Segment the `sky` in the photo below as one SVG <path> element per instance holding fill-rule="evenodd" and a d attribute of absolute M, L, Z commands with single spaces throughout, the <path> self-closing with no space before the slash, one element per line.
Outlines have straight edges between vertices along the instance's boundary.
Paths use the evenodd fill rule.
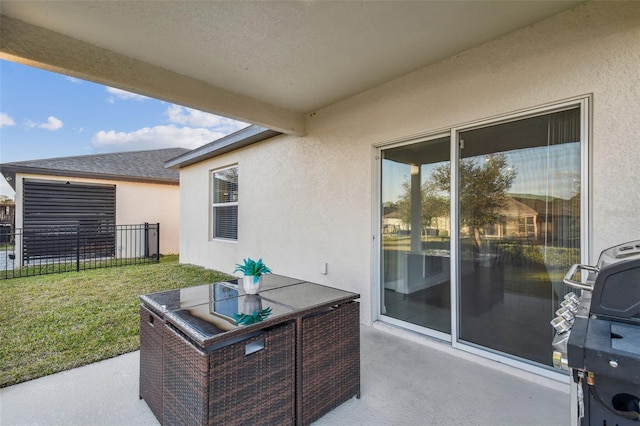
<path fill-rule="evenodd" d="M 526 194 L 555 197 L 568 200 L 580 192 L 580 142 L 574 142 L 544 147 L 517 149 L 505 152 L 507 164 L 516 171 L 516 176 L 507 193 L 513 194 Z M 398 202 L 403 193 L 402 182 L 410 180 L 411 166 L 390 160 L 384 160 L 382 166 L 383 182 L 382 187 L 382 203 Z M 423 182 L 429 181 L 431 174 L 437 166 L 444 165 L 449 166 L 448 162 L 422 165 L 421 174 Z M 479 162 L 485 156 L 478 156 Z"/>
<path fill-rule="evenodd" d="M 0 59 L 0 163 L 81 155 L 178 147 L 193 149 L 244 128 L 248 124 L 185 107 L 71 77 Z M 0 175 L 0 195 L 14 196 L 14 191 Z"/>

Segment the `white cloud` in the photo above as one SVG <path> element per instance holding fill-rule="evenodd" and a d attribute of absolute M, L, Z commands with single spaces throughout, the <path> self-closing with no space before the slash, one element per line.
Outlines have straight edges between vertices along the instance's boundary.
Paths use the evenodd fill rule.
<path fill-rule="evenodd" d="M 193 149 L 220 138 L 228 134 L 219 131 L 202 128 L 178 127 L 174 125 L 158 126 L 150 128 L 144 128 L 131 132 L 101 131 L 94 135 L 92 139 L 92 144 L 98 151 L 105 152 L 130 151 L 135 150 L 156 149 L 172 147 L 180 147 Z"/>
<path fill-rule="evenodd" d="M 48 130 L 55 131 L 63 127 L 63 122 L 55 117 L 51 116 L 49 116 L 47 122 L 41 124 L 37 126 L 41 128 Z"/>
<path fill-rule="evenodd" d="M 150 98 L 148 97 L 112 87 L 106 87 L 107 92 L 116 97 L 123 100 L 130 100 L 143 101 Z M 108 100 L 109 104 L 114 102 L 114 98 L 109 98 Z"/>
<path fill-rule="evenodd" d="M 63 127 L 63 122 L 57 118 L 53 116 L 49 116 L 46 123 L 42 123 L 31 120 L 26 120 L 24 125 L 28 128 L 40 128 L 52 131 L 56 131 Z"/>
<path fill-rule="evenodd" d="M 189 126 L 200 127 L 213 128 L 225 134 L 229 134 L 248 126 L 248 124 L 242 122 L 208 113 L 174 104 L 167 108 L 165 113 L 168 117 L 170 122 Z"/>
<path fill-rule="evenodd" d="M 167 108 L 165 114 L 171 124 L 144 128 L 129 132 L 120 132 L 113 130 L 97 132 L 92 139 L 92 144 L 98 151 L 105 152 L 157 149 L 171 147 L 180 147 L 193 149 L 223 137 L 248 126 L 248 124 L 196 110 L 176 105 L 172 105 Z"/>
<path fill-rule="evenodd" d="M 65 79 L 70 82 L 76 84 L 82 84 L 83 82 L 83 80 L 73 77 L 69 76 L 66 76 Z"/>
<path fill-rule="evenodd" d="M 15 121 L 8 115 L 5 113 L 0 113 L 0 127 L 10 126 L 14 126 L 15 125 Z"/>

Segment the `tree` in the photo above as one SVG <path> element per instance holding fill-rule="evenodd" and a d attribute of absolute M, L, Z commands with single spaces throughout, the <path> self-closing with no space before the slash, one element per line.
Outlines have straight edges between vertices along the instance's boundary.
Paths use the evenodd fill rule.
<path fill-rule="evenodd" d="M 484 161 L 480 162 L 480 157 L 465 158 L 460 161 L 459 172 L 459 193 L 460 219 L 461 225 L 467 225 L 474 238 L 474 245 L 478 253 L 481 246 L 481 231 L 486 225 L 499 223 L 501 211 L 507 206 L 507 191 L 511 186 L 517 174 L 516 170 L 507 164 L 506 157 L 503 153 L 495 153 L 484 156 Z M 451 192 L 450 171 L 449 165 L 443 165 L 436 168 L 432 174 L 431 180 L 439 190 Z"/>
<path fill-rule="evenodd" d="M 439 193 L 433 182 L 426 180 L 421 185 L 421 224 L 423 231 L 427 228 L 431 227 L 432 219 L 435 218 L 449 215 L 449 199 L 445 196 Z M 402 193 L 397 204 L 398 210 L 398 217 L 406 224 L 411 224 L 411 185 L 409 180 L 405 179 L 402 184 Z"/>

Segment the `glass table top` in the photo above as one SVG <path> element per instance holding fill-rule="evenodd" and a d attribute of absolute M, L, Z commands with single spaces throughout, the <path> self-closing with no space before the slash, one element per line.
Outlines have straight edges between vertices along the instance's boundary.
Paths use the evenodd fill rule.
<path fill-rule="evenodd" d="M 155 308 L 158 312 L 163 313 L 207 303 L 212 300 L 219 300 L 226 298 L 238 297 L 245 294 L 244 289 L 236 284 L 238 280 L 232 280 L 227 282 L 217 282 L 179 289 L 172 290 L 148 294 L 139 296 L 142 302 Z M 263 275 L 262 282 L 262 292 L 272 289 L 297 284 L 303 282 L 302 280 L 273 274 Z"/>
<path fill-rule="evenodd" d="M 163 314 L 166 321 L 172 323 L 200 343 L 213 340 L 221 334 L 266 321 L 274 324 L 279 319 L 293 318 L 297 313 L 347 302 L 359 298 L 358 294 L 278 275 L 269 274 L 264 276 L 261 291 L 257 294 L 246 294 L 236 280 L 228 282 L 218 282 L 139 296 L 143 304 L 150 305 Z"/>

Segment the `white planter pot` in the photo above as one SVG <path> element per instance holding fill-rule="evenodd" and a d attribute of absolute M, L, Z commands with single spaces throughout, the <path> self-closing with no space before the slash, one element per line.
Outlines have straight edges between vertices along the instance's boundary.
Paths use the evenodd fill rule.
<path fill-rule="evenodd" d="M 257 294 L 261 288 L 262 282 L 262 276 L 252 276 L 244 275 L 243 278 L 243 285 L 244 289 L 247 294 Z"/>
<path fill-rule="evenodd" d="M 262 300 L 259 295 L 247 294 L 244 298 L 243 302 L 243 306 L 242 313 L 246 315 L 253 315 L 262 311 Z"/>

